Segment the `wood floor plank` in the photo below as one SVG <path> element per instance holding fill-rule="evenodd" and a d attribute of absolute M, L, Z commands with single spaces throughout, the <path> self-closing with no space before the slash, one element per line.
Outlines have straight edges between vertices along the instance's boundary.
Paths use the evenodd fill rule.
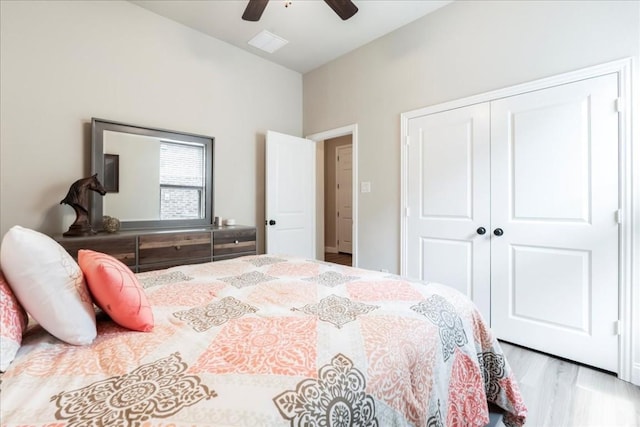
<path fill-rule="evenodd" d="M 640 387 L 620 380 L 611 374 L 507 343 L 500 342 L 509 363 L 520 385 L 524 401 L 529 410 L 526 427 L 640 427 Z"/>

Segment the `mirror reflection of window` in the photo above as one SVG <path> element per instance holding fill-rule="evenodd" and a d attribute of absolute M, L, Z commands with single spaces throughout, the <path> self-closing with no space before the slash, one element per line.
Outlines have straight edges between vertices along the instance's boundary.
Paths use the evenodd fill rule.
<path fill-rule="evenodd" d="M 160 219 L 194 219 L 203 217 L 205 181 L 204 146 L 195 144 L 176 143 L 167 141 L 161 141 L 160 148 Z"/>
<path fill-rule="evenodd" d="M 102 229 L 102 217 L 106 215 L 119 218 L 122 230 L 195 226 L 210 226 L 213 222 L 213 172 L 214 138 L 200 135 L 130 125 L 92 118 L 92 169 L 102 179 L 110 177 L 109 172 L 108 155 L 118 155 L 118 192 L 109 192 L 103 196 L 97 195 L 91 197 L 91 222 L 95 229 Z"/>
<path fill-rule="evenodd" d="M 180 220 L 201 219 L 205 217 L 206 201 L 206 144 L 116 132 L 105 131 L 103 149 L 105 155 L 115 153 L 119 158 L 119 167 L 120 182 L 119 191 L 109 193 L 103 197 L 103 215 L 110 215 L 125 221 L 130 220 Z"/>

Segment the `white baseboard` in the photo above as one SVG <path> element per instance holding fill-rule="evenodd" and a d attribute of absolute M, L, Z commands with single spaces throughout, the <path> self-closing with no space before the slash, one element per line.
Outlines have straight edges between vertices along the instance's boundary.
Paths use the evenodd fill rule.
<path fill-rule="evenodd" d="M 325 252 L 328 253 L 338 253 L 338 248 L 336 247 L 325 247 Z"/>

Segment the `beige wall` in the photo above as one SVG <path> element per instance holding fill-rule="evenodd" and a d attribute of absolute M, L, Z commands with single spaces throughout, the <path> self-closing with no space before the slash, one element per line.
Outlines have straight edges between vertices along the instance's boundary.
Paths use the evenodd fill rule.
<path fill-rule="evenodd" d="M 399 272 L 400 214 L 400 114 L 415 109 L 630 56 L 637 60 L 640 55 L 640 1 L 554 1 L 502 1 L 457 1 L 303 76 L 304 98 L 304 133 L 308 135 L 340 127 L 347 123 L 358 123 L 358 181 L 371 181 L 371 193 L 358 194 L 358 258 L 360 267 Z"/>
<path fill-rule="evenodd" d="M 348 145 L 352 143 L 352 135 L 346 135 L 340 137 L 329 139 L 324 141 L 324 169 L 325 173 L 324 178 L 324 207 L 325 205 L 324 213 L 325 223 L 324 246 L 337 249 L 336 230 L 336 166 L 335 162 L 336 152 L 336 147 Z"/>
<path fill-rule="evenodd" d="M 0 233 L 4 234 L 12 225 L 18 224 L 48 233 L 59 233 L 67 229 L 76 217 L 69 206 L 59 204 L 72 182 L 90 174 L 90 122 L 92 117 L 213 136 L 215 140 L 215 215 L 225 218 L 234 217 L 239 224 L 258 225 L 260 248 L 263 248 L 264 194 L 264 134 L 267 129 L 300 136 L 302 132 L 302 79 L 301 75 L 123 1 L 0 1 Z"/>

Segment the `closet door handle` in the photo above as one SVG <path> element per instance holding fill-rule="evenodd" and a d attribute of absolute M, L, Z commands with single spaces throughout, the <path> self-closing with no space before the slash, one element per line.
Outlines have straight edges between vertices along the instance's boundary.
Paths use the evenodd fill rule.
<path fill-rule="evenodd" d="M 484 235 L 486 233 L 486 229 L 484 227 L 480 227 L 475 231 L 480 235 Z"/>
<path fill-rule="evenodd" d="M 496 228 L 493 233 L 494 233 L 494 235 L 498 236 L 502 236 L 504 233 L 504 231 L 500 228 Z"/>

